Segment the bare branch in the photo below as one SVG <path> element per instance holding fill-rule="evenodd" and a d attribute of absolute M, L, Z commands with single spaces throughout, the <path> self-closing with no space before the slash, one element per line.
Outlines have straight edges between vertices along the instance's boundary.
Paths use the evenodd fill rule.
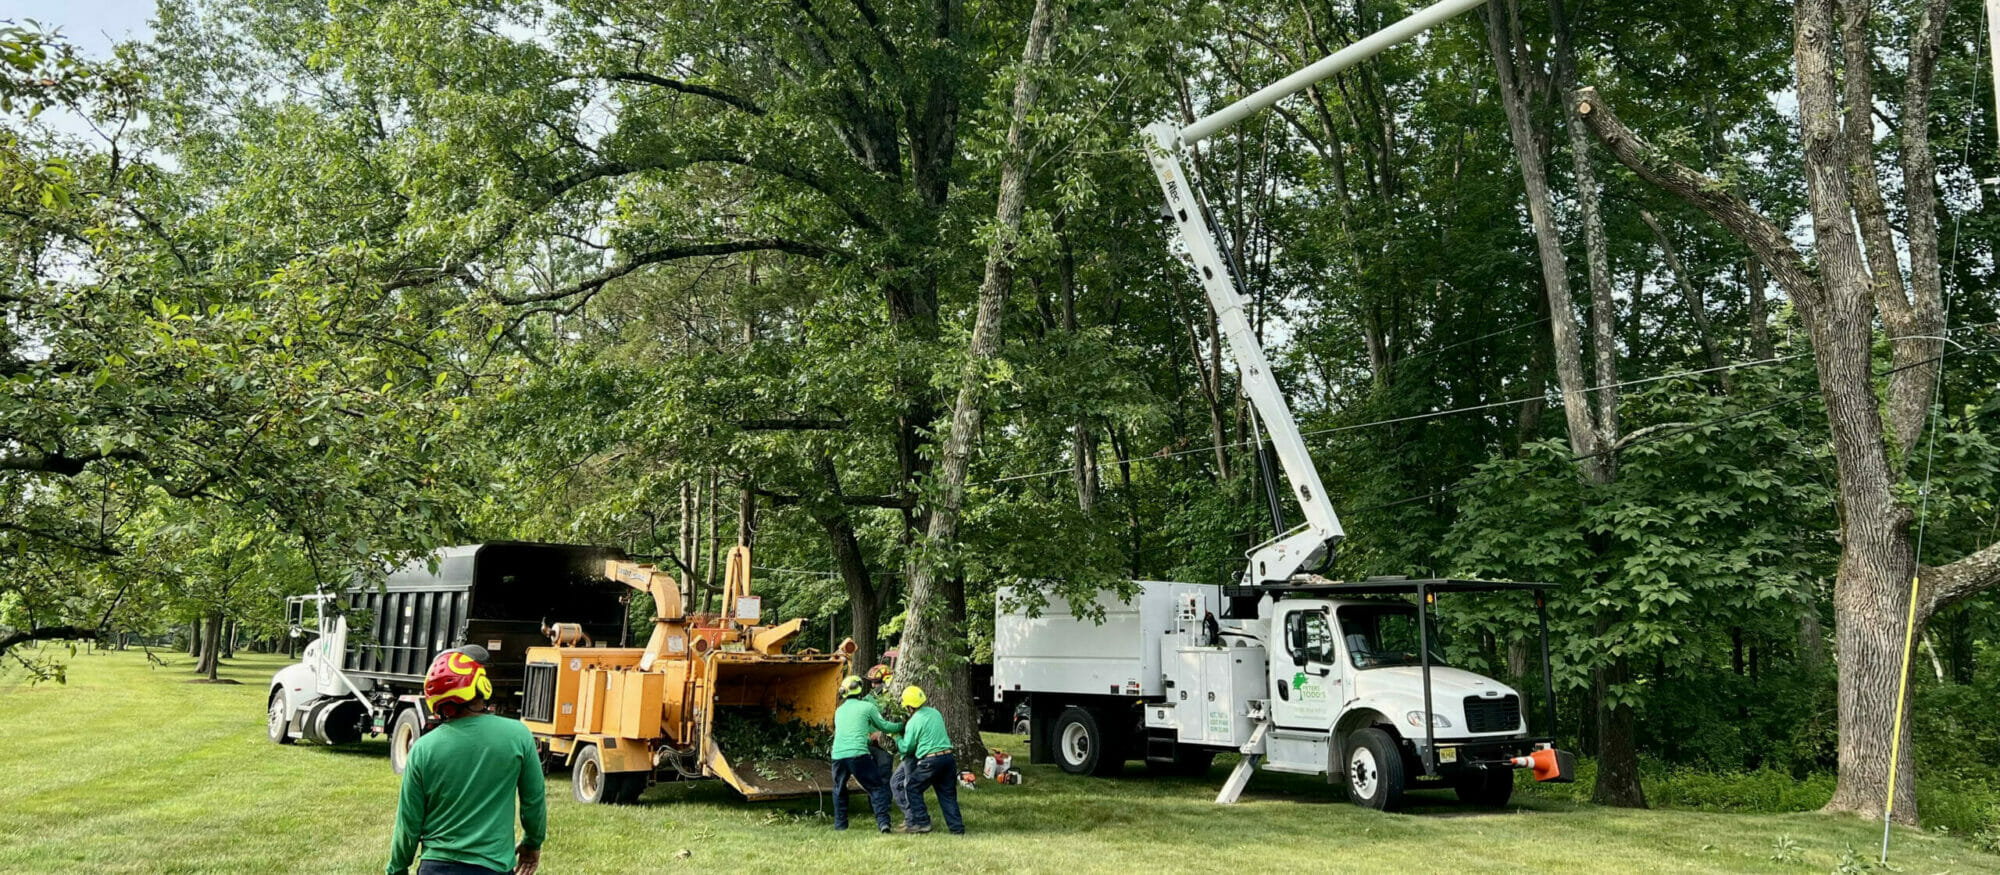
<path fill-rule="evenodd" d="M 1581 87 L 1571 96 L 1577 103 L 1577 111 L 1598 140 L 1623 164 L 1649 182 L 1693 204 L 1746 244 L 1796 303 L 1815 304 L 1822 299 L 1821 287 L 1802 257 L 1777 225 L 1717 180 L 1669 158 L 1624 125 L 1592 86 Z"/>
<path fill-rule="evenodd" d="M 1944 566 L 1925 568 L 1921 575 L 1928 587 L 1929 597 L 1926 616 L 1985 591 L 2000 586 L 2000 541 L 1977 552 Z"/>
<path fill-rule="evenodd" d="M 515 305 L 559 300 L 594 293 L 608 283 L 646 266 L 685 258 L 727 255 L 755 251 L 780 251 L 813 258 L 824 258 L 835 254 L 835 250 L 815 244 L 781 238 L 761 238 L 747 240 L 692 244 L 661 249 L 636 255 L 621 265 L 611 268 L 591 279 L 560 289 L 520 296 L 498 296 L 500 303 Z"/>
<path fill-rule="evenodd" d="M 726 104 L 749 114 L 760 117 L 767 114 L 766 110 L 751 100 L 719 89 L 639 71 L 618 71 L 604 75 L 607 80 L 654 85 L 687 94 L 705 97 Z"/>

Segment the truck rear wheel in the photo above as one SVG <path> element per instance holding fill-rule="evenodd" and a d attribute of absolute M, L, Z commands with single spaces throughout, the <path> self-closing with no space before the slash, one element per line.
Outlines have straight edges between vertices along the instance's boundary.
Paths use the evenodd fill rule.
<path fill-rule="evenodd" d="M 1461 802 L 1471 805 L 1490 808 L 1504 807 L 1510 799 L 1514 784 L 1512 770 L 1498 767 L 1469 767 L 1462 771 L 1454 781 L 1455 792 Z"/>
<path fill-rule="evenodd" d="M 290 733 L 290 711 L 288 694 L 281 686 L 272 690 L 268 705 L 267 724 L 267 735 L 272 742 L 283 745 L 293 744 L 295 740 Z"/>
<path fill-rule="evenodd" d="M 424 730 L 424 719 L 420 707 L 410 706 L 399 711 L 394 719 L 390 733 L 390 756 L 393 773 L 402 775 L 406 768 L 411 749 Z"/>
<path fill-rule="evenodd" d="M 1123 770 L 1123 758 L 1114 741 L 1106 734 L 1097 715 L 1089 709 L 1072 705 L 1063 710 L 1054 725 L 1054 748 L 1058 764 L 1066 772 L 1072 774 L 1114 775 Z"/>
<path fill-rule="evenodd" d="M 1356 731 L 1348 737 L 1346 778 L 1350 799 L 1357 805 L 1378 810 L 1391 811 L 1401 806 L 1404 789 L 1404 775 L 1401 754 L 1395 739 L 1382 729 L 1367 727 Z"/>

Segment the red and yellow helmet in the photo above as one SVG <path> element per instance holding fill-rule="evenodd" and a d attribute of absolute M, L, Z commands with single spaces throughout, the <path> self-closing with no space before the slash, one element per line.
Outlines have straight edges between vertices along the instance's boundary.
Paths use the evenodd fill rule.
<path fill-rule="evenodd" d="M 481 659 L 463 649 L 442 651 L 432 662 L 426 676 L 423 693 L 432 714 L 447 716 L 442 709 L 448 708 L 455 710 L 477 699 L 491 698 L 493 686 Z M 485 656 L 483 649 L 476 656 Z"/>

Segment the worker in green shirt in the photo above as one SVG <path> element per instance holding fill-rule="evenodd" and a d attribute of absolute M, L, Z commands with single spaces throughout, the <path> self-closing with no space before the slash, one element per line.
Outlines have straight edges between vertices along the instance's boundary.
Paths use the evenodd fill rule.
<path fill-rule="evenodd" d="M 512 872 L 518 875 L 534 875 L 546 835 L 545 785 L 537 744 L 528 729 L 516 720 L 488 713 L 493 688 L 484 666 L 487 654 L 483 647 L 470 646 L 441 653 L 430 666 L 423 691 L 430 711 L 444 721 L 415 741 L 406 759 L 387 875 L 405 875 L 421 844 L 424 849 L 417 875 L 483 875 Z M 517 800 L 523 835 L 517 846 L 513 827 Z"/>
<path fill-rule="evenodd" d="M 959 772 L 953 748 L 940 711 L 926 704 L 927 696 L 921 688 L 914 685 L 905 688 L 901 702 L 910 712 L 903 734 L 902 749 L 913 758 L 908 779 L 909 814 L 903 832 L 919 834 L 932 832 L 931 818 L 922 800 L 925 789 L 935 789 L 938 803 L 948 829 L 953 834 L 964 834 L 965 828 L 956 797 Z"/>
<path fill-rule="evenodd" d="M 903 723 L 886 720 L 876 705 L 866 697 L 866 686 L 862 678 L 849 675 L 841 684 L 842 703 L 836 708 L 831 756 L 834 787 L 834 829 L 845 830 L 848 826 L 847 799 L 847 780 L 851 775 L 867 794 L 880 833 L 890 832 L 890 794 L 886 776 L 881 772 L 870 750 L 870 734 L 877 732 L 895 733 L 902 729 Z"/>

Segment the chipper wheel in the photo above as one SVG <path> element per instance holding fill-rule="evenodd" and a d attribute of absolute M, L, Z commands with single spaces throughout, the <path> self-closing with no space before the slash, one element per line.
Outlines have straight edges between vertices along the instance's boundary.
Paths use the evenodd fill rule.
<path fill-rule="evenodd" d="M 606 771 L 597 745 L 585 745 L 578 751 L 571 770 L 573 795 L 578 802 L 589 804 L 625 804 L 635 802 L 646 786 L 646 775 L 642 773 L 611 773 Z"/>

